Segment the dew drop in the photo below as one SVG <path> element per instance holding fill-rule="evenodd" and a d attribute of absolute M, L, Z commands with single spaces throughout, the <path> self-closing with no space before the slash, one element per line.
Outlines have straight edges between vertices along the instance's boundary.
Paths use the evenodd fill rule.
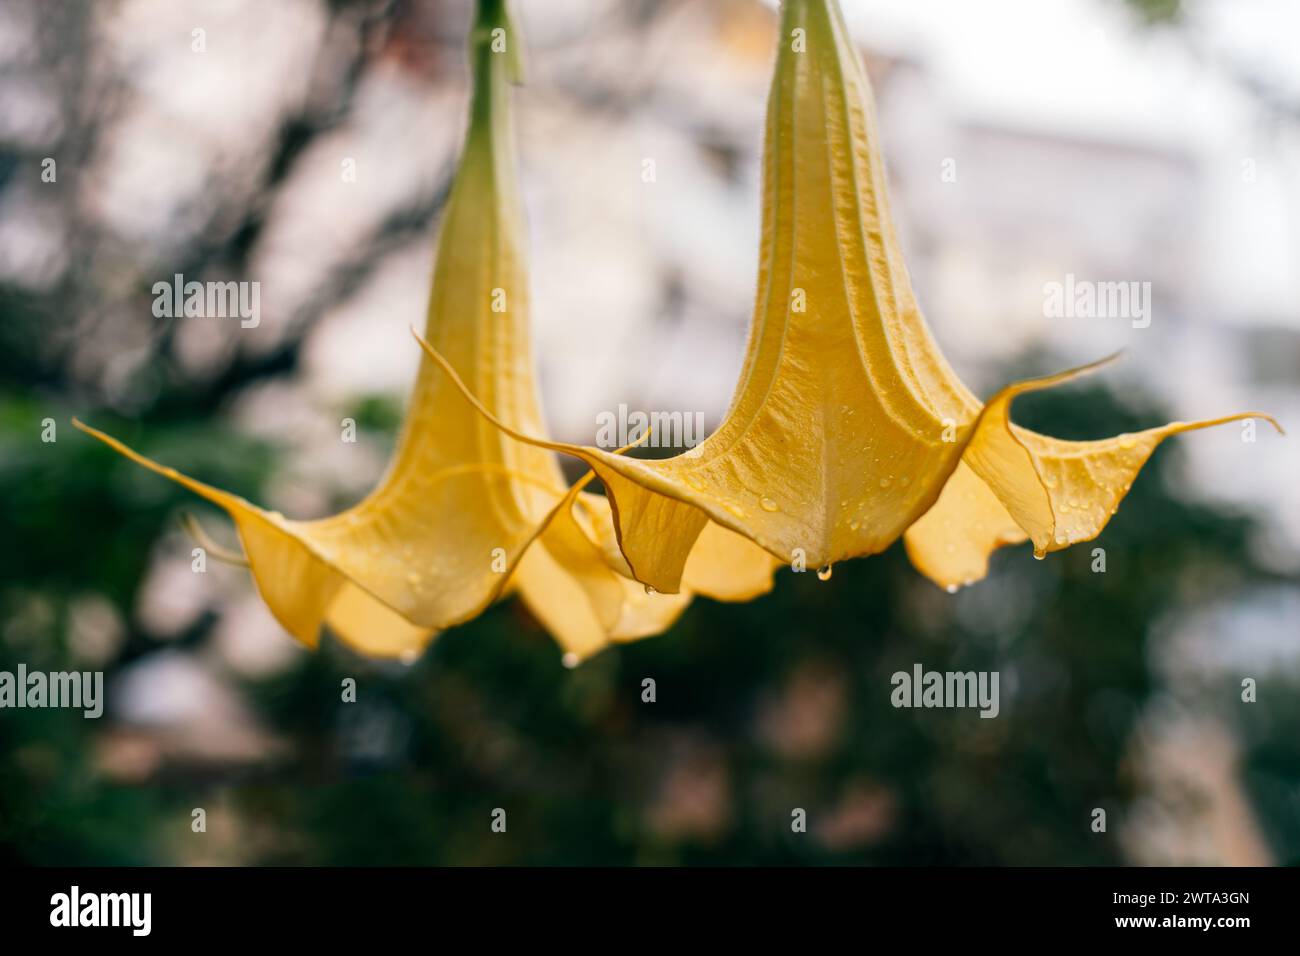
<path fill-rule="evenodd" d="M 571 651 L 563 655 L 562 659 L 562 663 L 565 668 L 572 669 L 578 665 L 579 659 L 577 655 Z"/>
<path fill-rule="evenodd" d="M 953 594 L 957 593 L 959 589 L 958 585 L 954 584 L 948 584 L 945 589 L 949 594 Z"/>
<path fill-rule="evenodd" d="M 1046 550 L 1044 549 L 1035 548 L 1033 556 L 1035 560 L 1044 560 L 1046 556 Z"/>
<path fill-rule="evenodd" d="M 885 489 L 889 487 L 891 483 L 891 479 L 887 477 L 882 477 L 879 482 L 880 489 Z"/>
<path fill-rule="evenodd" d="M 760 501 L 760 505 L 763 510 L 769 512 L 775 512 L 779 510 L 777 503 L 769 497 L 763 496 Z"/>
<path fill-rule="evenodd" d="M 824 566 L 817 571 L 817 577 L 822 581 L 827 581 L 832 577 L 833 571 L 833 567 L 829 564 Z"/>
<path fill-rule="evenodd" d="M 654 595 L 658 593 L 656 589 L 651 585 L 647 584 L 644 586 L 644 590 L 647 595 Z"/>

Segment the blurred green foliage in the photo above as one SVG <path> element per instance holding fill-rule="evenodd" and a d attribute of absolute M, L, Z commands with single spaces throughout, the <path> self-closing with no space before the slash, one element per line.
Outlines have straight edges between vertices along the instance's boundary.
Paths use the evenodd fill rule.
<path fill-rule="evenodd" d="M 698 600 L 668 635 L 614 649 L 569 672 L 546 634 L 512 601 L 444 635 L 410 667 L 362 661 L 331 641 L 275 677 L 240 685 L 267 729 L 289 746 L 263 760 L 235 767 L 189 762 L 160 766 L 147 780 L 126 784 L 98 770 L 97 744 L 114 716 L 94 722 L 68 711 L 9 711 L 0 722 L 0 854 L 36 863 L 131 864 L 212 859 L 200 841 L 228 841 L 233 860 L 258 863 L 365 864 L 812 863 L 1095 864 L 1120 862 L 1118 833 L 1135 793 L 1130 746 L 1136 720 L 1155 692 L 1147 662 L 1149 623 L 1207 587 L 1226 596 L 1266 578 L 1248 550 L 1249 521 L 1182 501 L 1167 489 L 1177 443 L 1160 450 L 1099 542 L 1108 551 L 1108 573 L 1093 574 L 1088 546 L 1035 562 L 1024 547 L 998 554 L 989 580 L 950 597 L 913 572 L 901 550 L 837 566 L 830 581 L 783 570 L 774 593 L 744 606 Z M 162 647 L 133 621 L 134 595 L 156 536 L 173 525 L 185 494 L 67 429 L 53 445 L 38 441 L 40 419 L 52 413 L 64 428 L 67 410 L 8 394 L 0 403 L 4 426 L 0 492 L 7 507 L 0 668 L 75 666 L 64 638 L 69 600 L 88 591 L 105 594 L 130 624 L 130 637 L 107 667 L 108 678 Z M 143 451 L 255 498 L 273 470 L 275 456 L 206 420 L 147 427 L 110 423 Z M 1296 795 L 1300 761 L 1293 713 L 1260 707 L 1239 725 L 1247 745 L 1246 778 L 1265 829 L 1284 858 L 1300 846 Z M 889 675 L 918 663 L 936 670 L 1000 670 L 1002 716 L 983 721 L 972 711 L 893 709 Z M 1024 403 L 1024 421 L 1076 436 L 1132 430 L 1166 417 L 1157 407 L 1121 405 L 1095 388 L 1036 396 Z M 228 822 L 200 837 L 189 832 L 194 806 Z M 207 621 L 179 641 L 182 652 L 204 647 Z M 508 811 L 508 835 L 491 833 L 490 814 L 498 806 Z M 342 703 L 339 683 L 347 676 L 358 680 L 358 703 Z M 1108 834 L 1089 830 L 1091 809 L 1108 808 Z M 791 811 L 807 810 L 809 834 L 791 833 Z M 657 682 L 657 702 L 641 702 L 644 678 Z M 1287 695 L 1265 679 L 1260 695 L 1274 701 Z M 1214 692 L 1230 703 L 1238 691 L 1229 680 Z"/>

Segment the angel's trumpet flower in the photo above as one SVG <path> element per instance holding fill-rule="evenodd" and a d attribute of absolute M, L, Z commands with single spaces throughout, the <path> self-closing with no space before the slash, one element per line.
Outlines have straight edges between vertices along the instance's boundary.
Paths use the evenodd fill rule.
<path fill-rule="evenodd" d="M 1061 383 L 1096 366 L 1009 386 L 982 406 L 954 373 L 929 332 L 911 287 L 891 217 L 870 88 L 834 0 L 785 0 L 781 18 L 781 44 L 768 106 L 764 160 L 763 224 L 757 300 L 740 380 L 723 425 L 691 454 L 664 460 L 635 460 L 592 448 L 537 441 L 515 429 L 516 437 L 579 457 L 599 475 L 612 501 L 618 539 L 634 577 L 662 592 L 676 591 L 701 531 L 717 523 L 756 543 L 777 559 L 827 569 L 836 561 L 880 552 L 910 528 L 907 545 L 916 567 L 941 585 L 954 586 L 984 575 L 988 554 L 999 545 L 1030 538 L 1039 555 L 1098 535 L 1157 442 L 1173 433 L 1216 423 L 1178 424 L 1099 442 L 1061 442 L 1012 426 L 1009 405 L 1016 394 Z"/>
<path fill-rule="evenodd" d="M 363 502 L 340 514 L 313 522 L 289 520 L 144 458 L 99 431 L 77 425 L 147 468 L 173 479 L 229 513 L 237 527 L 256 586 L 279 622 L 301 642 L 315 646 L 322 623 L 358 649 L 381 657 L 418 650 L 439 629 L 474 617 L 512 586 L 575 661 L 610 641 L 656 634 L 674 621 L 690 596 L 655 594 L 613 570 L 605 554 L 617 552 L 609 506 L 601 496 L 568 491 L 554 454 L 510 440 L 466 408 L 450 381 L 423 360 L 393 460 L 380 485 Z M 481 0 L 471 41 L 472 99 L 465 145 L 441 222 L 426 333 L 500 420 L 535 434 L 542 429 L 528 330 L 528 294 L 507 80 L 518 67 L 517 40 L 503 0 Z"/>

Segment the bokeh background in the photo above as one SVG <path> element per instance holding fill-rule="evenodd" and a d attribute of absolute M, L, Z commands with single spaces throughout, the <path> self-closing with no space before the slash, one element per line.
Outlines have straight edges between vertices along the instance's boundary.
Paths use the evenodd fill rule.
<path fill-rule="evenodd" d="M 698 600 L 668 635 L 606 652 L 575 670 L 516 601 L 442 635 L 418 661 L 375 664 L 330 641 L 314 655 L 293 644 L 259 602 L 245 571 L 215 563 L 194 575 L 180 517 L 188 511 L 229 544 L 230 526 L 175 486 L 135 467 L 70 428 L 77 414 L 158 459 L 294 517 L 322 516 L 358 500 L 381 473 L 418 359 L 406 327 L 422 321 L 436 225 L 463 126 L 467 0 L 7 0 L 0 18 L 0 668 L 103 669 L 109 708 L 98 722 L 56 709 L 0 712 L 0 861 L 51 864 L 756 864 L 1279 864 L 1300 862 L 1300 452 L 1265 429 L 1248 444 L 1237 425 L 1175 439 L 1158 452 L 1101 538 L 1109 568 L 1096 575 L 1088 545 L 1035 562 L 1024 547 L 997 554 L 987 581 L 949 596 L 912 571 L 900 549 L 838 566 L 829 582 L 783 570 L 772 595 L 739 607 Z M 905 249 L 921 299 L 944 350 L 978 391 L 1127 348 L 1126 362 L 1083 385 L 1022 400 L 1019 420 L 1062 437 L 1099 437 L 1163 422 L 1260 407 L 1300 429 L 1300 8 L 1282 0 L 843 0 L 874 81 Z M 618 408 L 700 410 L 716 426 L 738 372 L 756 270 L 760 131 L 776 29 L 774 5 L 752 0 L 519 0 L 531 61 L 517 99 L 540 374 L 551 432 L 590 442 L 599 412 Z M 889 675 L 918 661 L 930 669 L 1001 671 L 1001 716 L 891 708 Z M 261 282 L 262 324 L 153 317 L 151 286 L 172 277 Z M 1065 277 L 1153 283 L 1153 323 L 1044 317 L 1043 286 Z M 338 441 L 341 418 L 358 420 L 359 443 Z M 358 679 L 359 702 L 341 703 L 342 678 Z M 808 833 L 790 832 L 794 807 L 808 811 Z M 508 810 L 508 833 L 489 830 L 495 807 Z M 641 703 L 642 678 L 657 680 L 658 702 Z M 207 810 L 207 833 L 191 832 L 193 808 Z M 1242 679 L 1258 681 L 1258 701 L 1241 701 Z M 1095 807 L 1108 810 L 1107 832 L 1092 831 Z"/>

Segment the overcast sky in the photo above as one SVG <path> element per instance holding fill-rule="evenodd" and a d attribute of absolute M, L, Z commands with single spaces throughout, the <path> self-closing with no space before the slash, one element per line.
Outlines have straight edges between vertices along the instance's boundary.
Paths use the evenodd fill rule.
<path fill-rule="evenodd" d="M 842 0 L 847 20 L 863 45 L 919 59 L 933 77 L 940 94 L 956 115 L 1071 135 L 1170 146 L 1191 151 L 1205 173 L 1204 215 L 1214 221 L 1205 255 L 1209 291 L 1224 318 L 1252 320 L 1266 316 L 1294 327 L 1300 320 L 1300 137 L 1293 125 L 1280 136 L 1258 105 L 1213 64 L 1233 62 L 1300 103 L 1300 4 L 1292 0 L 1203 0 L 1191 4 L 1184 34 L 1146 29 L 1116 0 Z M 1254 182 L 1243 182 L 1243 163 L 1253 161 Z"/>

